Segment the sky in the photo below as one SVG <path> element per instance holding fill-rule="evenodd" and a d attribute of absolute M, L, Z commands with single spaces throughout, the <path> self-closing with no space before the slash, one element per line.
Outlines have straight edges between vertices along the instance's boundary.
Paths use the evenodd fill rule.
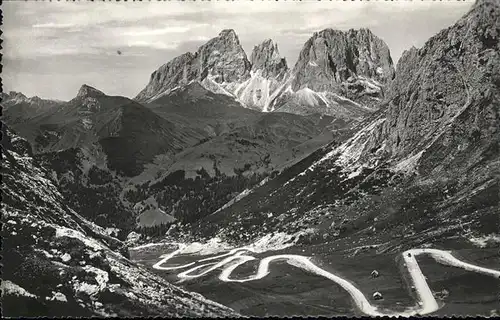
<path fill-rule="evenodd" d="M 88 84 L 108 94 L 133 97 L 146 86 L 152 72 L 173 58 L 188 51 L 194 52 L 200 46 L 224 29 L 234 29 L 248 57 L 255 45 L 269 38 L 277 42 L 281 55 L 286 58 L 289 66 L 293 66 L 304 43 L 317 31 L 327 28 L 342 30 L 368 28 L 388 44 L 393 59 L 396 63 L 403 51 L 413 46 L 420 47 L 433 35 L 451 25 L 470 9 L 474 0 L 426 1 L 315 1 L 311 0 L 295 1 L 187 1 L 120 2 L 80 1 L 73 2 L 4 1 L 2 7 L 4 19 L 3 32 L 3 91 L 19 91 L 28 96 L 65 100 L 73 99 L 82 84 Z"/>

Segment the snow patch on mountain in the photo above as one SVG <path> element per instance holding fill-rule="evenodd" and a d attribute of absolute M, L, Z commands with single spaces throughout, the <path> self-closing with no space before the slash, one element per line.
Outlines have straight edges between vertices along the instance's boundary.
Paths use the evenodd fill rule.
<path fill-rule="evenodd" d="M 487 247 L 489 244 L 493 244 L 497 246 L 500 242 L 500 234 L 490 234 L 488 235 L 484 235 L 475 237 L 475 236 L 470 237 L 469 240 L 473 244 L 478 247 L 483 248 Z"/>
<path fill-rule="evenodd" d="M 220 208 L 213 213 L 216 213 L 227 208 L 235 203 L 239 201 L 251 193 L 253 191 L 250 189 L 246 189 L 240 193 L 235 197 L 228 202 Z"/>
<path fill-rule="evenodd" d="M 416 154 L 409 157 L 401 161 L 394 166 L 393 170 L 397 172 L 402 172 L 409 173 L 414 172 L 418 165 L 418 162 L 425 150 L 422 150 Z"/>
<path fill-rule="evenodd" d="M 63 293 L 59 292 L 52 291 L 52 297 L 46 297 L 46 300 L 54 301 L 67 302 L 67 298 L 66 297 Z"/>
<path fill-rule="evenodd" d="M 361 156 L 370 136 L 372 131 L 377 127 L 385 122 L 386 118 L 380 118 L 373 122 L 369 125 L 359 131 L 350 139 L 339 147 L 332 153 L 327 154 L 320 162 L 324 161 L 330 157 L 335 153 L 339 153 L 339 157 L 336 164 L 345 168 L 349 167 L 348 166 L 357 162 Z"/>
<path fill-rule="evenodd" d="M 176 254 L 194 255 L 193 254 L 204 256 L 216 254 L 236 248 L 218 236 L 204 242 L 178 243 L 176 242 L 147 244 L 130 249 L 133 250 L 142 250 L 152 247 L 173 245 L 177 247 Z M 294 246 L 300 238 L 315 231 L 312 227 L 292 234 L 290 234 L 283 232 L 273 232 L 265 235 L 253 242 L 243 247 L 244 248 L 248 248 L 256 253 L 262 253 L 270 251 L 279 251 Z M 161 258 L 164 258 L 172 254 L 172 253 L 161 256 Z"/>
<path fill-rule="evenodd" d="M 91 118 L 89 117 L 85 117 L 87 118 L 82 118 L 81 120 L 83 127 L 87 130 L 88 130 L 92 129 L 93 125 L 93 122 Z"/>
<path fill-rule="evenodd" d="M 237 87 L 235 94 L 237 98 L 243 105 L 261 110 L 264 112 L 270 111 L 269 106 L 271 102 L 271 97 L 274 92 L 272 91 L 278 86 L 278 82 L 266 78 L 262 76 L 262 70 L 255 71 L 257 72 L 251 71 L 251 77 Z"/>
<path fill-rule="evenodd" d="M 253 243 L 248 247 L 253 248 L 254 252 L 261 253 L 269 251 L 276 251 L 285 249 L 294 246 L 302 235 L 314 232 L 312 228 L 292 234 L 289 234 L 282 232 L 271 233 L 264 236 Z"/>
<path fill-rule="evenodd" d="M 61 237 L 67 237 L 77 239 L 84 243 L 86 246 L 91 248 L 95 251 L 97 251 L 102 250 L 103 246 L 102 244 L 95 240 L 86 236 L 82 233 L 79 231 L 61 226 L 57 226 L 56 233 L 56 238 Z"/>
<path fill-rule="evenodd" d="M 218 94 L 221 94 L 226 95 L 230 97 L 235 98 L 235 95 L 230 92 L 224 87 L 224 83 L 220 84 L 215 81 L 217 77 L 212 75 L 208 75 L 204 80 L 200 82 L 201 85 L 208 90 Z"/>
<path fill-rule="evenodd" d="M 8 280 L 2 280 L 1 285 L 2 292 L 2 296 L 8 294 L 12 295 L 29 297 L 33 298 L 37 298 L 37 296 L 33 294 L 32 294 L 23 288 L 16 284 Z"/>
<path fill-rule="evenodd" d="M 134 247 L 130 247 L 129 250 L 141 250 L 156 247 L 163 246 L 167 246 L 171 245 L 171 243 L 161 242 L 157 243 L 150 243 L 142 245 L 141 245 Z"/>

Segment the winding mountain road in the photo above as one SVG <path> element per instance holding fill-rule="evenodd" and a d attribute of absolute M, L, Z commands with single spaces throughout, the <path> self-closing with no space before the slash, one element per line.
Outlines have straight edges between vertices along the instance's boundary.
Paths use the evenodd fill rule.
<path fill-rule="evenodd" d="M 176 275 L 182 280 L 187 280 L 201 277 L 217 269 L 222 268 L 219 279 L 224 282 L 246 282 L 262 279 L 270 273 L 270 263 L 279 260 L 284 260 L 289 264 L 330 280 L 339 285 L 350 294 L 356 307 L 363 313 L 370 316 L 407 316 L 428 314 L 436 311 L 440 308 L 415 258 L 420 255 L 428 255 L 441 264 L 455 267 L 497 278 L 500 278 L 500 271 L 477 266 L 462 261 L 454 257 L 451 252 L 435 249 L 411 249 L 402 253 L 404 264 L 417 294 L 418 300 L 415 306 L 407 308 L 404 312 L 396 312 L 389 310 L 382 310 L 378 307 L 371 304 L 364 294 L 349 281 L 315 265 L 309 257 L 291 254 L 282 254 L 265 257 L 260 261 L 257 271 L 254 275 L 241 279 L 231 278 L 231 274 L 240 266 L 257 258 L 247 255 L 247 253 L 257 253 L 250 247 L 235 248 L 226 253 L 178 266 L 162 266 L 168 261 L 177 255 L 182 253 L 186 245 L 179 245 L 178 249 L 168 254 L 162 256 L 160 261 L 153 265 L 153 269 L 169 271 L 188 269 Z"/>

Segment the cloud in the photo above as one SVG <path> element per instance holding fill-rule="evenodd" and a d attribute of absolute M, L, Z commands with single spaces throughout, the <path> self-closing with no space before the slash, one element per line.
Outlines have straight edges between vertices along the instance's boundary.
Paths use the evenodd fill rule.
<path fill-rule="evenodd" d="M 151 48 L 162 49 L 166 49 L 170 50 L 175 49 L 178 47 L 178 43 L 168 43 L 157 41 L 143 41 L 139 40 L 137 41 L 131 41 L 127 43 L 128 48 L 129 47 L 140 47 Z"/>
<path fill-rule="evenodd" d="M 56 29 L 63 28 L 67 28 L 75 26 L 74 24 L 70 23 L 63 23 L 59 24 L 51 22 L 47 23 L 35 24 L 34 23 L 33 28 L 52 28 Z"/>
<path fill-rule="evenodd" d="M 172 27 L 160 28 L 158 29 L 141 27 L 134 30 L 127 31 L 123 33 L 126 36 L 130 36 L 134 37 L 161 35 L 173 33 L 181 33 L 189 31 L 192 28 L 185 26 L 178 26 L 176 27 Z"/>

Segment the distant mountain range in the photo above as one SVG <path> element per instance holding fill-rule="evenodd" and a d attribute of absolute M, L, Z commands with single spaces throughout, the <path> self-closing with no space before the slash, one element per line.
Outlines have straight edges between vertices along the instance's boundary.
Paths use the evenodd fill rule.
<path fill-rule="evenodd" d="M 233 97 L 245 107 L 262 111 L 278 111 L 302 114 L 320 113 L 345 119 L 360 118 L 374 110 L 374 106 L 383 96 L 383 88 L 394 76 L 394 69 L 388 46 L 368 29 L 342 31 L 327 29 L 313 35 L 305 44 L 293 69 L 289 68 L 285 59 L 280 57 L 278 46 L 273 40 L 269 39 L 254 47 L 249 61 L 234 30 L 225 30 L 202 46 L 194 54 L 187 53 L 173 59 L 161 67 L 153 73 L 147 86 L 136 96 L 136 100 L 142 102 L 152 102 L 180 87 L 197 81 L 208 90 Z"/>

